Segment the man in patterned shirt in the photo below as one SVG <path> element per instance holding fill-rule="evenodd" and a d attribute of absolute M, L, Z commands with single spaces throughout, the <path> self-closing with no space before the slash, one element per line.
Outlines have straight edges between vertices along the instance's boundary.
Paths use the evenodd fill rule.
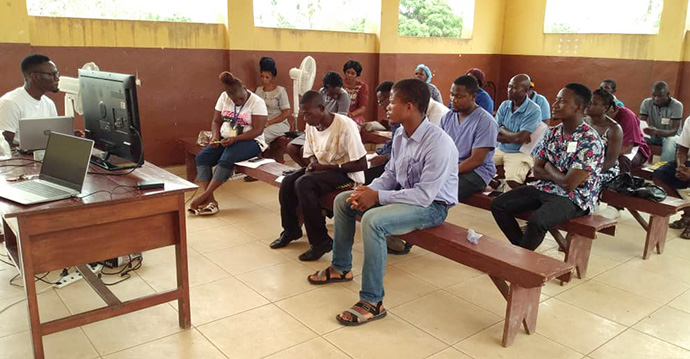
<path fill-rule="evenodd" d="M 498 225 L 511 243 L 530 250 L 535 250 L 541 243 L 548 230 L 560 223 L 570 219 L 592 213 L 598 198 L 597 183 L 603 165 L 604 147 L 596 131 L 583 121 L 584 111 L 591 100 L 591 91 L 584 85 L 577 83 L 568 83 L 558 94 L 556 100 L 552 106 L 552 118 L 563 122 L 547 130 L 542 140 L 534 149 L 532 155 L 535 159 L 534 176 L 539 180 L 530 185 L 517 188 L 500 196 L 492 201 L 491 210 Z M 522 232 L 515 218 L 515 214 L 526 211 L 532 211 L 528 221 L 526 232 Z"/>

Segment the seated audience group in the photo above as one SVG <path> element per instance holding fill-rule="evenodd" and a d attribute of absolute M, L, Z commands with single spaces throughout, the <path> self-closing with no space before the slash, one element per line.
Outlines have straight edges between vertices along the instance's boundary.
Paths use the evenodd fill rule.
<path fill-rule="evenodd" d="M 374 93 L 392 133 L 389 141 L 377 150 L 369 161 L 359 132 L 367 113 L 368 87 L 360 78 L 363 69 L 360 63 L 351 59 L 343 65 L 344 78 L 332 71 L 324 74 L 320 91 L 306 91 L 299 100 L 299 120 L 306 122 L 304 133 L 289 144 L 288 153 L 301 168 L 284 174 L 278 196 L 283 231 L 269 248 L 280 249 L 303 237 L 303 222 L 310 248 L 297 257 L 303 261 L 315 261 L 333 250 L 330 266 L 307 277 L 313 285 L 354 280 L 352 253 L 356 224 L 360 218 L 364 258 L 359 302 L 335 317 L 342 325 L 360 325 L 386 316 L 383 282 L 390 243 L 404 244 L 404 255 L 411 247 L 394 238 L 418 229 L 437 226 L 445 220 L 451 207 L 486 189 L 498 175 L 497 166 L 502 166 L 505 183 L 491 203 L 491 212 L 500 229 L 512 244 L 531 250 L 537 249 L 550 229 L 567 220 L 595 213 L 602 188 L 620 173 L 628 173 L 645 163 L 652 155 L 649 145 L 661 145 L 661 159 L 668 162 L 653 173 L 654 182 L 675 197 L 687 197 L 690 184 L 690 124 L 681 125 L 683 105 L 671 96 L 667 83 L 660 81 L 653 85 L 651 96 L 640 105 L 639 118 L 615 96 L 617 85 L 614 79 L 605 79 L 593 92 L 581 83 L 567 83 L 556 95 L 552 105 L 534 90 L 535 84 L 526 73 L 513 76 L 507 86 L 507 97 L 493 114 L 494 102 L 482 86 L 486 74 L 476 67 L 455 79 L 449 89 L 450 106 L 443 105 L 441 93 L 431 82 L 432 72 L 424 63 L 417 66 L 413 78 L 379 83 Z M 189 204 L 190 215 L 214 215 L 220 208 L 213 192 L 232 176 L 236 163 L 260 155 L 272 141 L 289 131 L 290 105 L 285 87 L 276 84 L 277 69 L 275 60 L 266 56 L 259 61 L 260 86 L 252 93 L 243 81 L 228 71 L 218 77 L 224 89 L 215 103 L 210 142 L 196 157 L 197 174 L 202 190 Z M 36 54 L 26 57 L 21 65 L 25 85 L 0 96 L 0 126 L 4 139 L 15 147 L 19 139 L 18 124 L 19 118 L 57 116 L 55 105 L 44 93 L 57 91 L 59 73 L 55 64 L 46 56 Z M 334 227 L 333 238 L 328 232 L 321 200 L 326 194 L 339 191 L 333 203 Z M 690 210 L 670 226 L 685 230 L 680 237 L 690 239 Z M 529 210 L 531 214 L 523 231 L 515 217 Z"/>

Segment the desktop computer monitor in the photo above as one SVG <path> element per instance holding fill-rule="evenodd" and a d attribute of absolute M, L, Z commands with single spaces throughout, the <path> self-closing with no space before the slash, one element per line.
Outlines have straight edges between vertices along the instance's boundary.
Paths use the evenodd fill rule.
<path fill-rule="evenodd" d="M 86 137 L 94 141 L 94 148 L 102 152 L 100 155 L 93 155 L 91 162 L 110 170 L 137 167 L 143 165 L 143 143 L 139 118 L 135 76 L 106 72 L 79 69 L 79 82 L 84 116 Z"/>

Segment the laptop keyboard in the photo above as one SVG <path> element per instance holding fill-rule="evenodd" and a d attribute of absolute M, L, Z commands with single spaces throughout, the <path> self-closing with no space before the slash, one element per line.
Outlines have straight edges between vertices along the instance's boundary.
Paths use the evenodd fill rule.
<path fill-rule="evenodd" d="M 54 198 L 62 196 L 69 196 L 70 193 L 35 181 L 23 181 L 25 182 L 20 182 L 13 185 L 14 187 L 36 195 L 46 198 Z"/>

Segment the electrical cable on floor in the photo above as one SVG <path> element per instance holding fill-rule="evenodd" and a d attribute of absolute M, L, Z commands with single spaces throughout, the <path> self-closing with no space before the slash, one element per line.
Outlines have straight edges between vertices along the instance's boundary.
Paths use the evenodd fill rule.
<path fill-rule="evenodd" d="M 14 267 L 14 264 L 10 262 L 8 262 L 2 259 L 0 259 L 0 262 L 12 267 Z"/>
<path fill-rule="evenodd" d="M 22 301 L 26 300 L 26 298 L 22 298 L 18 300 L 12 303 L 11 303 L 4 308 L 0 310 L 0 315 L 9 309 L 17 304 L 21 303 Z M 37 292 L 36 295 L 37 295 L 46 291 L 53 288 L 50 286 L 47 287 Z"/>
<path fill-rule="evenodd" d="M 107 286 L 111 286 L 122 282 L 130 278 L 131 276 L 130 272 L 135 271 L 141 268 L 143 260 L 143 257 L 139 257 L 133 258 L 129 254 L 129 262 L 124 265 L 118 270 L 114 272 L 110 272 L 104 271 L 105 267 L 101 268 L 100 272 L 97 274 L 98 278 L 102 280 L 102 276 L 104 275 L 108 276 L 119 275 L 124 278 L 111 283 L 102 282 Z"/>

